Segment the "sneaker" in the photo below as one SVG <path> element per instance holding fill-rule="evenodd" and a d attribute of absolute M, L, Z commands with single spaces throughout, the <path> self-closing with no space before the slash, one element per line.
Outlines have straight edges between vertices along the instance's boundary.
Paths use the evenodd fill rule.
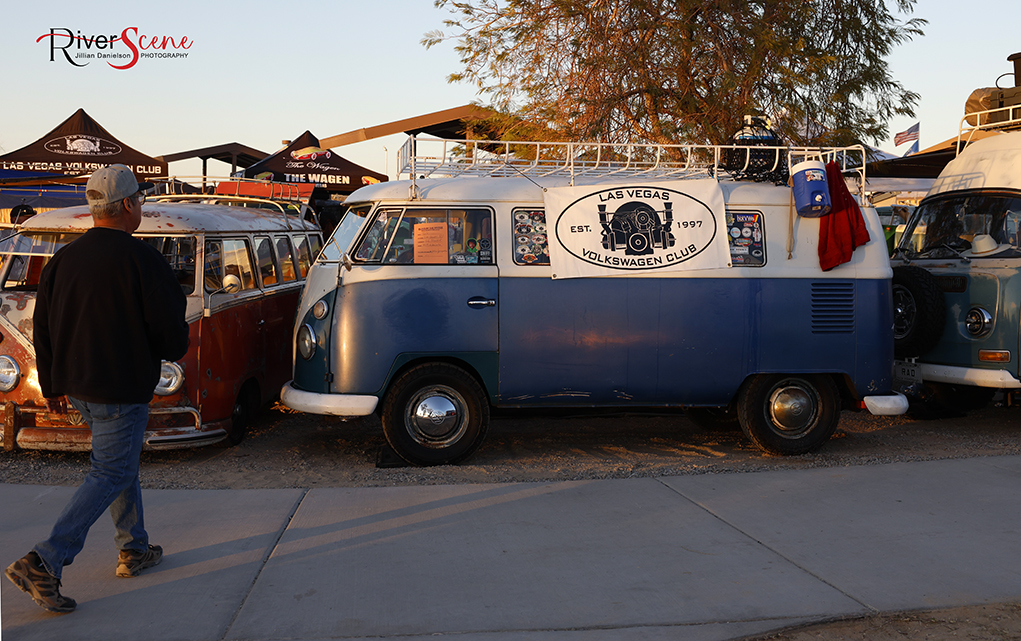
<path fill-rule="evenodd" d="M 132 577 L 136 576 L 143 570 L 157 565 L 162 561 L 163 549 L 159 546 L 149 545 L 148 550 L 141 552 L 133 550 L 120 550 L 119 555 L 116 576 L 121 577 Z"/>
<path fill-rule="evenodd" d="M 70 613 L 77 607 L 74 599 L 62 596 L 59 591 L 61 581 L 50 574 L 42 564 L 41 559 L 35 551 L 31 551 L 27 555 L 10 565 L 5 571 L 6 576 L 20 589 L 30 595 L 37 604 L 46 610 L 57 613 Z"/>

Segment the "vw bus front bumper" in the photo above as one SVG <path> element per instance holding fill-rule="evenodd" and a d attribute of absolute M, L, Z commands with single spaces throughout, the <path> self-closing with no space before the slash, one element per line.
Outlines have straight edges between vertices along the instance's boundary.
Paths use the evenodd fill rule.
<path fill-rule="evenodd" d="M 91 451 L 91 431 L 81 415 L 72 408 L 63 413 L 53 414 L 44 406 L 24 405 L 9 402 L 2 404 L 3 429 L 0 444 L 5 451 L 20 450 Z M 226 438 L 231 419 L 203 424 L 200 413 L 194 408 L 184 406 L 166 407 L 150 407 L 143 450 L 165 450 L 197 447 L 218 442 Z"/>
<path fill-rule="evenodd" d="M 1021 381 L 1008 370 L 1000 369 L 984 369 L 920 363 L 921 380 L 927 381 L 1003 389 L 1021 389 Z"/>
<path fill-rule="evenodd" d="M 908 399 L 905 395 L 898 392 L 894 392 L 887 395 L 879 395 L 867 396 L 863 398 L 863 402 L 866 409 L 873 415 L 901 415 L 907 412 L 909 405 Z"/>
<path fill-rule="evenodd" d="M 365 416 L 373 413 L 379 400 L 376 396 L 340 394 L 326 394 L 310 392 L 298 389 L 293 386 L 293 381 L 288 381 L 281 389 L 281 402 L 287 407 L 300 411 L 317 414 L 340 416 Z"/>

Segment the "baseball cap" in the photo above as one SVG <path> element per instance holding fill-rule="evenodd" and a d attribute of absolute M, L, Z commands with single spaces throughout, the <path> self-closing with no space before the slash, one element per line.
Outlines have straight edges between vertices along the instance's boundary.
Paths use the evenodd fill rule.
<path fill-rule="evenodd" d="M 118 201 L 128 197 L 141 190 L 146 190 L 153 187 L 153 183 L 147 182 L 138 182 L 133 173 L 128 167 L 122 164 L 113 164 L 93 172 L 86 185 L 86 198 L 89 205 L 104 205 Z"/>

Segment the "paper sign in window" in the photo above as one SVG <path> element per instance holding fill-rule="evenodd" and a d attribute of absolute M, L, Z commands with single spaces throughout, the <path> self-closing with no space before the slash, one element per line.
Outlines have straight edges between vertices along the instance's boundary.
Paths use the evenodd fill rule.
<path fill-rule="evenodd" d="M 448 264 L 448 225 L 444 222 L 437 223 L 422 223 L 414 226 L 414 263 L 419 264 Z"/>

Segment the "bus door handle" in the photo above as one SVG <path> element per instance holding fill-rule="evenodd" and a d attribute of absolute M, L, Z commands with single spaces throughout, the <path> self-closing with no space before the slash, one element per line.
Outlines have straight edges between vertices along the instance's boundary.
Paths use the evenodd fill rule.
<path fill-rule="evenodd" d="M 487 307 L 492 307 L 496 305 L 496 301 L 494 299 L 490 299 L 480 296 L 471 297 L 467 302 L 468 306 L 474 309 L 481 309 Z"/>

